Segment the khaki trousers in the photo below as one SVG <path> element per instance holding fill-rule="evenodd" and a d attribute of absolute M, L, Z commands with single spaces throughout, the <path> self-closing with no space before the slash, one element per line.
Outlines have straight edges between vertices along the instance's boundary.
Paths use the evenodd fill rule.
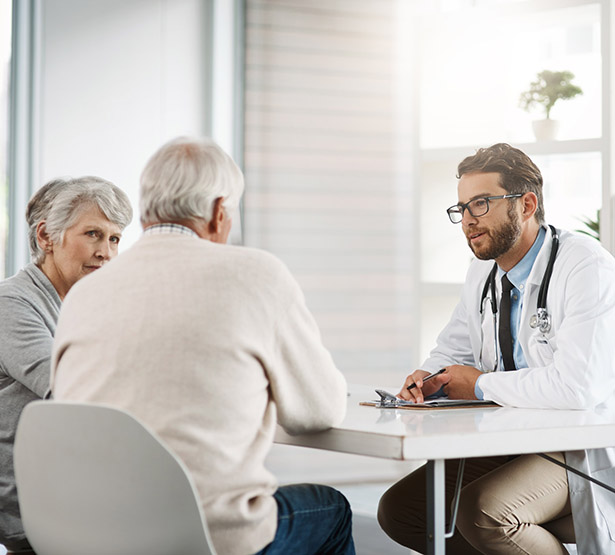
<path fill-rule="evenodd" d="M 446 551 L 454 555 L 503 554 L 564 555 L 568 553 L 562 543 L 575 543 L 566 470 L 536 455 L 523 455 L 516 457 L 491 457 L 466 460 L 455 535 L 446 541 Z M 426 467 L 423 466 L 391 487 L 381 498 L 378 511 L 378 521 L 385 532 L 396 542 L 422 553 L 426 552 Z M 447 524 L 450 520 L 450 509 L 457 477 L 458 460 L 445 461 Z M 551 456 L 563 462 L 563 453 L 550 453 Z"/>

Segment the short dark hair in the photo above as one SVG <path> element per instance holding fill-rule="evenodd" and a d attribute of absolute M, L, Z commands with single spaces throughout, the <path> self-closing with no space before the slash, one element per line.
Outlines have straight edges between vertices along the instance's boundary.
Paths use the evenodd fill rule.
<path fill-rule="evenodd" d="M 510 194 L 533 192 L 538 199 L 535 217 L 539 224 L 544 223 L 545 215 L 542 189 L 543 185 L 543 180 L 540 170 L 524 152 L 505 143 L 498 143 L 486 148 L 480 148 L 474 155 L 466 157 L 458 166 L 457 175 L 458 180 L 464 174 L 477 172 L 484 173 L 500 173 L 500 185 Z"/>

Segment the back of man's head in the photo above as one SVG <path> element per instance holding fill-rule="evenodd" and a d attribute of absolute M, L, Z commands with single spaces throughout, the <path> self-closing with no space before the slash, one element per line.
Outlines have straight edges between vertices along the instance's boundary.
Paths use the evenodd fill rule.
<path fill-rule="evenodd" d="M 140 183 L 140 211 L 142 224 L 174 222 L 185 220 L 199 220 L 210 221 L 215 200 L 222 197 L 224 208 L 229 211 L 237 207 L 244 188 L 243 175 L 232 159 L 212 139 L 202 139 L 179 137 L 163 145 L 149 160 L 142 173 Z"/>

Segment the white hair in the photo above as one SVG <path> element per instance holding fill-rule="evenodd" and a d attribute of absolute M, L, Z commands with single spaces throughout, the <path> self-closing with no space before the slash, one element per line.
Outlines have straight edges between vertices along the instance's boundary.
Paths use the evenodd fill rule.
<path fill-rule="evenodd" d="M 149 160 L 142 173 L 140 183 L 140 204 L 141 222 L 145 224 L 171 222 L 185 220 L 203 220 L 208 222 L 212 219 L 214 203 L 218 198 L 222 198 L 222 204 L 227 211 L 235 209 L 238 205 L 244 188 L 243 174 L 230 156 L 211 139 L 180 137 L 165 143 Z"/>
<path fill-rule="evenodd" d="M 61 178 L 50 181 L 38 190 L 29 201 L 26 211 L 26 218 L 29 228 L 29 241 L 32 260 L 37 264 L 42 263 L 45 257 L 45 251 L 38 246 L 37 235 L 37 228 L 39 223 L 44 220 L 47 233 L 52 241 L 62 243 L 65 233 L 75 222 L 83 210 L 91 206 L 96 206 L 109 220 L 123 229 L 131 222 L 133 213 L 128 197 L 122 190 L 110 182 L 99 177 L 93 176 L 85 176 L 77 178 Z"/>

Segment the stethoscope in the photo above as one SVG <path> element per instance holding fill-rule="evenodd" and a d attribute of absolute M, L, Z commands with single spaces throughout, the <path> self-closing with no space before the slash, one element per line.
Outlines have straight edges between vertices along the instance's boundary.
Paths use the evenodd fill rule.
<path fill-rule="evenodd" d="M 548 262 L 540 287 L 537 302 L 537 310 L 535 314 L 531 316 L 529 324 L 532 329 L 538 329 L 541 333 L 546 334 L 551 330 L 551 317 L 546 308 L 546 302 L 548 290 L 559 245 L 559 239 L 557 231 L 552 225 L 549 225 L 552 235 L 552 242 L 550 256 Z M 483 352 L 484 336 L 483 323 L 485 315 L 485 303 L 489 293 L 493 322 L 493 329 L 495 360 L 494 370 L 499 368 L 500 358 L 500 354 L 497 342 L 498 334 L 496 316 L 497 312 L 496 293 L 496 284 L 497 264 L 494 265 L 487 278 L 482 291 L 479 309 L 480 310 L 481 338 L 479 361 L 479 369 L 482 371 L 491 371 L 483 369 Z"/>

